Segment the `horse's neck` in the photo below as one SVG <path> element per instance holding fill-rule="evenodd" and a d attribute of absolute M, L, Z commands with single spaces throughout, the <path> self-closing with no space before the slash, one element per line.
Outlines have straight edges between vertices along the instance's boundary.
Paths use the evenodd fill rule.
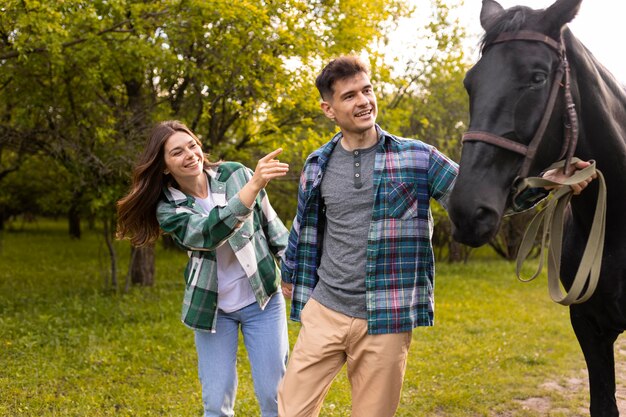
<path fill-rule="evenodd" d="M 579 136 L 576 156 L 585 159 L 594 159 L 606 178 L 610 206 L 607 215 L 611 217 L 621 217 L 626 209 L 626 199 L 622 197 L 623 190 L 626 189 L 626 91 L 607 69 L 595 59 L 591 53 L 567 30 L 565 34 L 568 60 L 572 69 L 572 91 L 579 119 Z M 583 193 L 577 204 L 573 201 L 572 207 L 575 211 L 596 206 L 592 197 Z M 613 220 L 607 219 L 611 227 L 618 227 Z"/>
<path fill-rule="evenodd" d="M 618 152 L 620 148 L 626 152 L 626 90 L 604 66 L 599 62 L 595 58 L 579 40 L 572 35 L 567 29 L 564 34 L 568 59 L 574 78 L 572 82 L 572 91 L 581 123 L 581 135 L 593 138 L 605 137 L 603 145 L 610 148 L 614 145 Z"/>

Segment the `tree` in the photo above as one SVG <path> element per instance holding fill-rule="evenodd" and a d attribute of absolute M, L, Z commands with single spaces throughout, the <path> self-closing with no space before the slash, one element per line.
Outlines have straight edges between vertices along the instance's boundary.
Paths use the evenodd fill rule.
<path fill-rule="evenodd" d="M 67 205 L 71 197 L 68 175 L 64 168 L 54 161 L 44 155 L 38 154 L 26 154 L 21 156 L 17 169 L 6 174 L 0 181 L 2 185 L 0 189 L 0 212 L 5 216 L 4 220 L 21 215 L 27 218 L 31 218 L 37 215 L 59 216 L 65 214 Z"/>
<path fill-rule="evenodd" d="M 72 191 L 67 210 L 71 236 L 80 237 L 80 214 L 85 213 L 99 217 L 105 225 L 110 225 L 115 201 L 125 180 L 132 159 L 129 144 L 143 136 L 152 109 L 143 88 L 145 81 L 144 70 L 152 51 L 144 46 L 133 27 L 134 14 L 142 17 L 144 26 L 149 25 L 160 10 L 156 4 L 154 12 L 140 3 L 67 1 L 62 3 L 52 2 L 12 2 L 7 5 L 0 26 L 0 35 L 2 39 L 0 76 L 7 79 L 1 92 L 10 102 L 3 126 L 15 132 L 36 132 L 13 137 L 19 139 L 62 164 L 69 174 L 69 187 Z M 105 239 L 110 242 L 112 230 L 105 227 Z M 112 282 L 116 284 L 115 271 L 112 267 Z"/>
<path fill-rule="evenodd" d="M 68 187 L 72 192 L 69 204 L 73 235 L 80 236 L 80 213 L 96 216 L 106 225 L 104 233 L 112 259 L 111 282 L 117 284 L 115 254 L 110 244 L 111 220 L 115 200 L 123 194 L 134 157 L 143 145 L 146 129 L 153 121 L 165 118 L 180 118 L 196 131 L 215 155 L 252 161 L 276 143 L 297 144 L 302 135 L 311 143 L 320 138 L 309 134 L 318 112 L 311 101 L 313 74 L 321 61 L 336 53 L 367 50 L 381 32 L 383 23 L 405 11 L 401 1 L 343 2 L 259 1 L 170 1 L 148 2 L 125 0 L 101 1 L 69 0 L 62 2 L 29 2 L 8 0 L 2 7 L 0 18 L 0 102 L 7 103 L 2 109 L 1 128 L 13 132 L 9 140 L 30 146 L 57 161 L 68 175 Z M 134 268 L 130 269 L 150 272 L 151 268 Z M 285 156 L 292 157 L 298 153 L 293 151 Z M 3 137 L 0 147 L 8 142 Z"/>

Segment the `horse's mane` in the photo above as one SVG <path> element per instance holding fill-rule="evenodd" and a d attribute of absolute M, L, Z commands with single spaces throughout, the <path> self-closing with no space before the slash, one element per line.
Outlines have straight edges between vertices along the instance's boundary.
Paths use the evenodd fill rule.
<path fill-rule="evenodd" d="M 486 30 L 480 42 L 480 47 L 481 53 L 484 52 L 485 47 L 491 43 L 499 34 L 506 32 L 516 32 L 522 29 L 534 11 L 533 9 L 523 6 L 517 6 L 505 10 Z"/>
<path fill-rule="evenodd" d="M 610 95 L 623 104 L 622 107 L 626 105 L 626 86 L 618 81 L 617 79 L 572 32 L 567 26 L 563 31 L 563 39 L 565 43 L 571 65 L 576 65 L 578 69 L 577 73 L 578 81 L 587 84 L 592 83 L 595 85 L 602 86 L 602 88 L 596 87 L 596 94 L 608 94 L 609 96 L 602 96 L 599 101 L 604 101 L 606 107 Z"/>

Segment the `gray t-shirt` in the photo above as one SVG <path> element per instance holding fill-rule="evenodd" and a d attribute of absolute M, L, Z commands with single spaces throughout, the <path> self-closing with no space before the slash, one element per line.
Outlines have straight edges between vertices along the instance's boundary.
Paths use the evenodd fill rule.
<path fill-rule="evenodd" d="M 318 269 L 319 280 L 313 292 L 312 297 L 326 307 L 352 317 L 366 319 L 366 299 L 365 274 L 367 243 L 374 201 L 373 188 L 373 175 L 377 144 L 370 148 L 347 151 L 339 142 L 333 151 L 328 162 L 321 185 L 321 196 L 326 209 L 326 220 L 320 265 Z"/>

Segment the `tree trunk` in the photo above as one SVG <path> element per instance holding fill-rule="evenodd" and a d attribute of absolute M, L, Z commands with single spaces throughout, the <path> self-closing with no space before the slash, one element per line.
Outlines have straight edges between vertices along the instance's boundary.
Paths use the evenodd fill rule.
<path fill-rule="evenodd" d="M 497 235 L 490 240 L 489 244 L 497 254 L 507 260 L 515 260 L 526 228 L 535 214 L 536 210 L 526 212 L 507 217 L 503 220 Z M 541 234 L 539 235 L 536 243 L 540 242 Z"/>
<path fill-rule="evenodd" d="M 154 244 L 141 247 L 131 247 L 131 255 L 130 274 L 132 285 L 152 286 L 154 284 L 155 262 L 155 248 Z"/>
<path fill-rule="evenodd" d="M 179 248 L 175 243 L 172 237 L 168 234 L 164 234 L 162 237 L 162 241 L 163 247 L 166 250 L 178 250 Z"/>
<path fill-rule="evenodd" d="M 92 231 L 96 229 L 96 217 L 94 214 L 90 213 L 87 218 L 88 230 Z M 115 227 L 115 225 L 112 226 Z"/>
<path fill-rule="evenodd" d="M 118 287 L 117 268 L 117 256 L 114 245 L 113 245 L 111 229 L 108 219 L 104 219 L 104 231 L 103 229 L 106 244 L 109 252 L 110 257 L 111 277 L 111 287 L 116 291 Z"/>
<path fill-rule="evenodd" d="M 82 195 L 82 192 L 76 190 L 73 194 L 72 198 L 68 212 L 68 217 L 69 235 L 71 238 L 80 239 L 81 237 L 81 230 L 80 207 L 80 203 Z"/>
<path fill-rule="evenodd" d="M 137 141 L 137 143 L 143 143 L 145 139 L 145 131 L 150 122 L 146 109 L 153 107 L 154 102 L 149 102 L 151 97 L 145 87 L 143 79 L 144 75 L 141 71 L 130 71 L 124 81 L 126 89 L 128 104 L 129 118 L 123 119 L 123 123 L 119 130 L 130 141 Z M 152 244 L 141 247 L 131 247 L 131 256 L 129 270 L 130 281 L 133 285 L 150 286 L 154 285 L 155 263 L 155 245 Z M 128 289 L 128 276 L 126 286 Z"/>
<path fill-rule="evenodd" d="M 71 238 L 80 239 L 81 237 L 81 229 L 80 216 L 78 208 L 76 205 L 72 204 L 68 212 L 68 217 L 69 235 Z"/>
<path fill-rule="evenodd" d="M 449 249 L 448 255 L 448 259 L 450 263 L 460 262 L 463 261 L 463 257 L 461 244 L 457 242 L 452 239 L 450 239 L 448 247 Z"/>

